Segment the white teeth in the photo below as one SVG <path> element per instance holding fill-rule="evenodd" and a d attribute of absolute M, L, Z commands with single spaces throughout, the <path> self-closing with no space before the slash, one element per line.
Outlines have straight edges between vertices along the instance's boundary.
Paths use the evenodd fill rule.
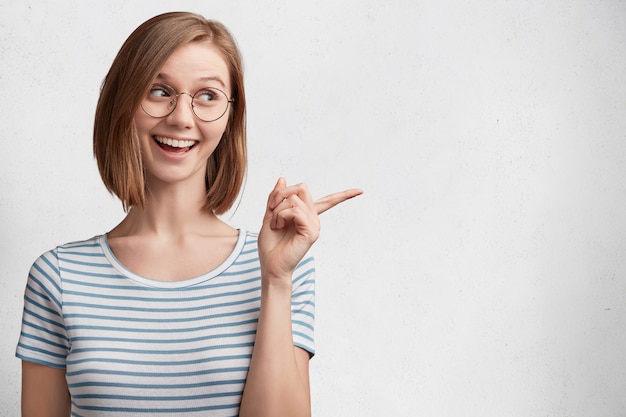
<path fill-rule="evenodd" d="M 189 140 L 180 140 L 163 137 L 157 136 L 155 136 L 156 141 L 162 144 L 165 144 L 172 147 L 181 148 L 185 148 L 193 146 L 196 142 Z"/>

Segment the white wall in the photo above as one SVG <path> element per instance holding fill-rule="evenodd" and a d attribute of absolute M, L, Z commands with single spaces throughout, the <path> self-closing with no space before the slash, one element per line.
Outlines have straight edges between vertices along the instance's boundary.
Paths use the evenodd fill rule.
<path fill-rule="evenodd" d="M 311 365 L 314 416 L 626 416 L 626 70 L 626 5 L 619 0 L 441 1 L 144 1 L 110 0 L 106 2 L 40 1 L 0 2 L 0 90 L 2 94 L 0 117 L 0 259 L 0 327 L 0 416 L 18 416 L 20 365 L 13 355 L 19 331 L 24 283 L 31 262 L 42 252 L 58 244 L 106 232 L 123 217 L 122 206 L 103 190 L 91 153 L 91 127 L 99 85 L 122 42 L 139 23 L 158 13 L 175 9 L 190 10 L 223 21 L 236 35 L 245 56 L 249 109 L 250 170 L 243 202 L 230 221 L 238 227 L 257 230 L 267 194 L 279 174 L 293 182 L 306 181 L 317 196 L 352 186 L 364 187 L 366 194 L 323 215 L 323 234 L 315 249 L 318 270 L 317 355 Z"/>

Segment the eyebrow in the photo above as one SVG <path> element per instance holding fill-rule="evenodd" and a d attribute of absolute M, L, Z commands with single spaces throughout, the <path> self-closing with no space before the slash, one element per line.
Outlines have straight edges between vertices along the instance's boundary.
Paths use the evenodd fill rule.
<path fill-rule="evenodd" d="M 225 88 L 226 86 L 224 82 L 219 77 L 215 76 L 208 76 L 206 77 L 202 77 L 198 79 L 198 81 L 205 82 L 211 81 L 215 81 L 219 83 Z M 156 79 L 166 81 L 171 78 L 168 74 L 163 73 L 159 73 L 156 77 Z"/>

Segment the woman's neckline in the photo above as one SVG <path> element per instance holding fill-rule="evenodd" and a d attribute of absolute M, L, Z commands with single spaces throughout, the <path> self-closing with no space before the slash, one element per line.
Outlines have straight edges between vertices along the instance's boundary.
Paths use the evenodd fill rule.
<path fill-rule="evenodd" d="M 240 254 L 245 243 L 247 232 L 237 228 L 238 234 L 236 243 L 233 249 L 224 261 L 216 267 L 198 276 L 186 279 L 174 281 L 166 281 L 149 278 L 136 274 L 119 261 L 113 252 L 108 241 L 108 232 L 98 237 L 98 242 L 105 256 L 111 265 L 123 276 L 135 282 L 149 287 L 167 289 L 173 289 L 190 287 L 201 283 L 211 279 L 219 275 L 232 265 L 235 260 Z"/>

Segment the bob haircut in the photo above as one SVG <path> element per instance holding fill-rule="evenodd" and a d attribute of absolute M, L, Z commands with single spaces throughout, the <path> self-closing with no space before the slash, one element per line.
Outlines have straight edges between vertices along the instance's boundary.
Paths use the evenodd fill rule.
<path fill-rule="evenodd" d="M 190 42 L 209 40 L 220 50 L 229 68 L 230 81 L 232 86 L 231 98 L 235 100 L 230 106 L 227 126 L 219 144 L 208 160 L 206 176 L 206 194 L 205 209 L 221 215 L 233 205 L 239 194 L 245 177 L 247 161 L 246 138 L 246 104 L 243 80 L 243 68 L 241 55 L 233 37 L 225 26 L 196 14 L 184 12 L 172 12 L 156 16 L 141 24 L 128 38 L 122 46 L 102 84 L 95 114 L 93 138 L 94 154 L 101 177 L 108 191 L 117 196 L 122 202 L 125 211 L 136 205 L 145 206 L 146 196 L 145 176 L 137 133 L 134 122 L 134 115 L 160 69 L 177 48 Z"/>

